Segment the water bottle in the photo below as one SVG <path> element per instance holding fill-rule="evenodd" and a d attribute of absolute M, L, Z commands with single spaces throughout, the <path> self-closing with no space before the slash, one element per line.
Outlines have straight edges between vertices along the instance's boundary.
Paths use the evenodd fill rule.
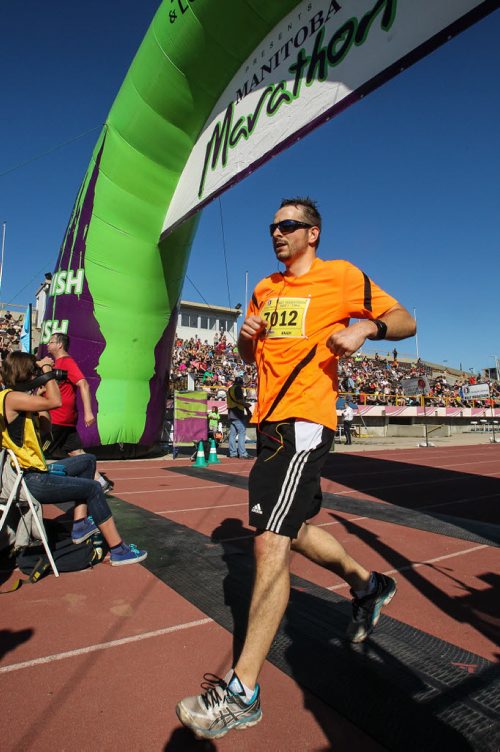
<path fill-rule="evenodd" d="M 92 543 L 94 550 L 95 557 L 94 558 L 95 563 L 102 561 L 106 553 L 106 544 L 102 534 L 99 529 L 92 537 Z"/>

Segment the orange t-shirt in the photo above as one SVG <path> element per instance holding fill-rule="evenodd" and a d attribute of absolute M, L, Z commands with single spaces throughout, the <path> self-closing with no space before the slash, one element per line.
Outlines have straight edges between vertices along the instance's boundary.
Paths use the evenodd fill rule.
<path fill-rule="evenodd" d="M 268 322 L 265 335 L 256 341 L 255 355 L 258 372 L 258 399 L 251 422 L 278 421 L 294 418 L 311 421 L 335 429 L 337 424 L 336 405 L 338 390 L 337 368 L 338 360 L 325 345 L 332 332 L 348 327 L 350 318 L 377 318 L 398 302 L 387 294 L 354 265 L 344 260 L 325 261 L 316 258 L 307 274 L 296 277 L 275 273 L 260 281 L 254 291 L 247 315 L 259 315 Z"/>

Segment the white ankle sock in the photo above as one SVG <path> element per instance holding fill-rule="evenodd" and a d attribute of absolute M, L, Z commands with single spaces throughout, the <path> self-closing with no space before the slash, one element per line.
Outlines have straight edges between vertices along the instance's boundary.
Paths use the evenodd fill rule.
<path fill-rule="evenodd" d="M 253 696 L 255 692 L 255 688 L 252 689 L 243 684 L 232 668 L 226 676 L 225 680 L 228 686 L 233 693 L 241 697 L 244 695 L 244 700 L 247 704 L 251 701 Z"/>

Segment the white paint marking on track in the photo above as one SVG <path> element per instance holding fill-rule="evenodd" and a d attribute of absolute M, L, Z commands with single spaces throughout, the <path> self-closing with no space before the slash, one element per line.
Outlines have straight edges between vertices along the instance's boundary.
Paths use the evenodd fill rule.
<path fill-rule="evenodd" d="M 113 477 L 113 483 L 122 482 L 124 483 L 133 480 L 142 480 L 144 481 L 156 479 L 160 479 L 167 480 L 172 476 L 168 476 L 164 473 L 165 474 L 153 476 L 145 474 L 140 476 L 128 477 L 129 476 L 119 477 Z M 242 472 L 240 473 L 226 473 L 226 475 L 231 476 L 243 476 L 246 474 Z M 213 482 L 211 478 L 208 475 L 206 478 L 209 482 Z M 183 489 L 182 485 L 175 488 L 181 490 Z M 183 476 L 187 478 L 189 476 Z"/>
<path fill-rule="evenodd" d="M 468 497 L 461 499 L 453 500 L 420 507 L 417 511 L 431 509 L 451 505 L 461 504 L 469 502 L 474 501 L 474 502 L 479 500 L 499 498 L 499 493 L 472 497 Z"/>
<path fill-rule="evenodd" d="M 383 572 L 383 574 L 388 575 L 396 574 L 405 571 L 412 569 L 417 569 L 435 563 L 452 558 L 464 555 L 484 549 L 489 547 L 485 544 L 477 546 L 431 559 L 421 562 L 413 563 L 398 569 L 394 569 Z M 347 583 L 343 583 L 328 587 L 325 589 L 332 591 L 350 587 Z"/>
<path fill-rule="evenodd" d="M 356 517 L 351 517 L 344 519 L 341 521 L 336 521 L 321 523 L 315 523 L 315 527 L 323 527 L 342 524 L 349 522 L 359 521 L 366 519 L 371 519 L 370 517 L 364 516 L 360 516 Z M 328 510 L 331 511 L 339 511 L 337 510 Z"/>
<path fill-rule="evenodd" d="M 348 493 L 367 493 L 380 490 L 412 487 L 420 485 L 426 485 L 431 486 L 446 483 L 457 483 L 457 477 L 453 477 L 451 478 L 441 479 L 430 481 L 425 480 L 423 481 L 417 481 L 410 483 L 392 484 L 388 484 L 377 486 L 338 492 L 334 492 L 334 495 L 342 495 Z M 470 475 L 470 479 L 475 478 L 480 478 L 485 476 L 478 475 L 474 476 Z"/>
<path fill-rule="evenodd" d="M 480 496 L 468 497 L 452 500 L 445 502 L 440 502 L 435 504 L 412 508 L 411 511 L 419 512 L 437 507 L 459 504 L 486 499 L 491 499 L 498 498 L 500 494 L 489 494 Z M 394 506 L 394 502 L 386 502 L 378 500 L 370 499 L 361 495 L 357 500 L 372 502 L 373 504 L 377 504 L 381 507 L 387 508 Z M 345 496 L 355 494 L 363 494 L 365 490 L 360 491 L 356 490 L 345 490 L 345 491 L 329 493 L 332 496 Z M 404 509 L 405 507 L 395 505 L 400 508 Z M 338 510 L 330 510 L 333 511 L 340 511 Z M 324 509 L 328 509 L 325 506 Z"/>
<path fill-rule="evenodd" d="M 213 541 L 214 544 L 220 543 L 235 542 L 242 540 L 252 539 L 255 538 L 255 533 L 251 533 L 253 534 L 220 539 Z M 339 520 L 334 522 L 316 523 L 314 527 L 322 527 L 331 526 L 335 525 L 342 524 Z M 353 521 L 357 521 L 367 519 L 366 517 L 353 517 L 346 520 L 350 522 Z"/>
<path fill-rule="evenodd" d="M 125 482 L 133 480 L 144 480 L 142 481 L 157 479 L 161 479 L 166 480 L 170 476 L 167 476 L 165 472 L 161 475 L 152 475 L 144 474 L 140 476 L 133 476 L 131 477 L 127 476 L 121 477 L 117 477 L 113 476 L 113 483 L 120 482 Z M 182 489 L 182 486 L 177 488 Z"/>
<path fill-rule="evenodd" d="M 454 454 L 461 456 L 463 454 L 468 458 L 479 456 L 484 457 L 483 449 L 494 446 L 487 443 L 479 445 L 475 444 L 459 446 L 441 447 L 437 448 L 433 454 L 428 458 L 434 460 L 449 457 Z M 415 459 L 415 449 L 420 448 L 415 446 L 409 448 L 393 449 L 368 450 L 358 453 L 366 459 L 382 460 L 386 460 L 390 462 L 400 462 L 399 458 L 406 455 Z M 418 462 L 414 462 L 415 466 L 430 467 L 434 467 L 431 465 L 422 465 Z M 470 449 L 480 447 L 481 451 L 475 452 Z M 358 452 L 347 455 L 351 457 L 357 456 Z M 427 451 L 421 456 L 427 456 Z M 462 448 L 465 452 L 461 453 Z M 395 457 L 397 459 L 390 459 Z"/>
<path fill-rule="evenodd" d="M 425 465 L 414 463 L 403 469 L 399 468 L 370 471 L 369 472 L 363 471 L 362 477 L 376 476 L 401 475 L 417 472 L 421 472 L 427 470 L 435 472 L 456 472 L 453 468 L 463 468 L 469 465 L 475 466 L 482 464 L 490 464 L 497 463 L 497 457 L 489 460 L 470 462 L 463 462 L 456 464 L 446 464 L 442 466 Z M 331 479 L 340 482 L 346 478 L 353 477 L 360 478 L 359 473 L 353 472 L 342 472 Z M 463 472 L 474 477 L 478 476 L 481 477 L 492 474 L 486 473 L 472 473 L 468 470 Z"/>
<path fill-rule="evenodd" d="M 227 487 L 227 484 L 213 484 L 209 486 L 204 485 L 200 486 L 181 487 L 162 489 L 157 489 L 134 491 L 120 491 L 113 494 L 119 497 L 123 495 L 142 494 L 158 493 L 179 492 L 190 490 L 210 490 L 217 487 Z"/>
<path fill-rule="evenodd" d="M 148 639 L 154 638 L 179 631 L 189 629 L 211 623 L 213 623 L 213 619 L 207 617 L 203 619 L 156 630 L 112 641 L 90 645 L 86 647 L 47 656 L 15 664 L 0 667 L 0 673 L 6 673 L 49 663 L 92 653 Z"/>
<path fill-rule="evenodd" d="M 193 508 L 181 509 L 168 510 L 156 512 L 153 513 L 160 515 L 163 514 L 165 515 L 174 513 L 178 513 L 194 511 L 208 511 L 231 507 L 247 506 L 249 502 L 243 502 L 241 503 L 237 503 L 222 505 L 205 506 Z"/>

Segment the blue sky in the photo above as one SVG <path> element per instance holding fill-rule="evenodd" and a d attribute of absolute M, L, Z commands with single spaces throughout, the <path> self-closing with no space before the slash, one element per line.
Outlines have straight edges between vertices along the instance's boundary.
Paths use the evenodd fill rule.
<path fill-rule="evenodd" d="M 324 223 L 320 255 L 324 258 L 346 258 L 354 262 L 411 310 L 416 309 L 419 327 L 418 342 L 421 357 L 464 369 L 494 366 L 492 355 L 500 355 L 500 195 L 500 97 L 498 93 L 500 10 L 495 12 L 322 127 L 227 192 L 204 211 L 191 256 L 183 297 L 219 305 L 245 303 L 245 273 L 250 287 L 276 267 L 267 228 L 281 197 L 307 193 L 318 200 Z M 0 222 L 7 221 L 6 254 L 0 299 L 6 303 L 28 304 L 46 271 L 52 271 L 75 198 L 99 131 L 158 5 L 158 0 L 88 0 L 81 2 L 25 0 L 21 3 L 2 3 L 0 57 L 2 109 L 0 128 Z M 398 344 L 400 353 L 415 354 L 415 339 Z M 226 279 L 220 211 L 223 216 L 228 275 Z M 67 141 L 64 147 L 33 160 Z"/>

